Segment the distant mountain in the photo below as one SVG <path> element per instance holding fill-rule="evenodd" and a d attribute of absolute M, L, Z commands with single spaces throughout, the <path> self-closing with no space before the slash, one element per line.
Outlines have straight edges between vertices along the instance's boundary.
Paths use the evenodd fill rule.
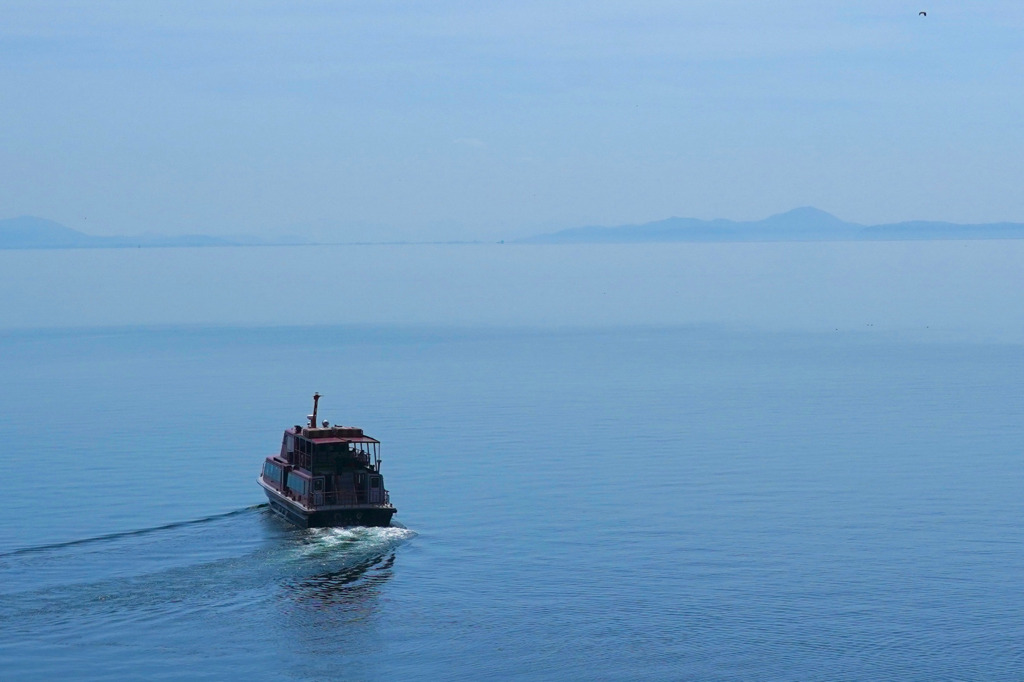
<path fill-rule="evenodd" d="M 93 238 L 87 235 L 50 220 L 29 216 L 22 216 L 16 218 L 0 220 L 0 248 L 12 249 L 27 248 L 73 248 L 89 246 Z"/>
<path fill-rule="evenodd" d="M 302 246 L 376 244 L 467 244 L 480 242 L 456 241 L 407 241 L 319 242 L 300 235 L 281 235 L 269 236 L 235 235 L 227 237 L 218 237 L 206 235 L 187 235 L 173 236 L 148 234 L 135 236 L 92 236 L 47 219 L 31 216 L 22 216 L 16 218 L 0 219 L 0 250 L 39 249 L 191 247 L 222 246 Z"/>
<path fill-rule="evenodd" d="M 707 220 L 677 217 L 636 225 L 577 227 L 515 240 L 519 243 L 554 244 L 577 243 L 643 243 L 688 242 L 916 240 L 1024 239 L 1024 223 L 959 224 L 944 222 L 915 221 L 870 225 L 847 222 L 814 207 L 802 207 L 757 221 Z M 242 236 L 224 238 L 205 235 L 186 235 L 92 236 L 43 217 L 23 216 L 0 220 L 0 250 L 38 249 L 289 245 L 313 245 L 317 243 L 298 237 L 270 239 Z"/>
<path fill-rule="evenodd" d="M 917 221 L 867 226 L 844 221 L 826 212 L 813 207 L 802 207 L 757 221 L 705 220 L 675 217 L 649 223 L 608 227 L 598 226 L 577 227 L 520 239 L 521 243 L 641 243 L 666 242 L 791 241 L 903 240 L 908 239 L 1011 239 L 1024 238 L 1024 223 L 959 224 L 940 222 Z"/>
<path fill-rule="evenodd" d="M 0 249 L 47 249 L 92 248 L 160 247 L 181 246 L 218 246 L 233 245 L 239 243 L 215 237 L 200 235 L 169 236 L 157 235 L 145 235 L 133 237 L 119 236 L 99 237 L 86 234 L 50 220 L 31 216 L 20 217 L 0 220 Z"/>

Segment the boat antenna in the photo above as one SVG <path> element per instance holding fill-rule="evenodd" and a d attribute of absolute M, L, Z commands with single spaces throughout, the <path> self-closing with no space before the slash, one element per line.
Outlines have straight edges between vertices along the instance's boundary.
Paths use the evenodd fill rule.
<path fill-rule="evenodd" d="M 318 401 L 321 396 L 318 392 L 313 395 L 314 402 L 313 411 L 309 418 L 310 428 L 316 428 L 317 420 Z"/>

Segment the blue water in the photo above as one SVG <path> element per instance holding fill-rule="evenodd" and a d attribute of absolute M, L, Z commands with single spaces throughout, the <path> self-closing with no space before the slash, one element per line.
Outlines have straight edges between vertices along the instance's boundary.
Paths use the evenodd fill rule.
<path fill-rule="evenodd" d="M 796 324 L 787 329 L 715 324 L 492 325 L 335 323 L 327 313 L 319 324 L 145 324 L 15 327 L 0 330 L 0 478 L 6 498 L 0 516 L 0 661 L 3 679 L 655 679 L 736 680 L 1019 679 L 1024 666 L 1024 548 L 1020 522 L 1024 508 L 1024 343 L 987 337 L 891 328 Z M 316 389 L 325 419 L 359 425 L 383 442 L 383 472 L 402 525 L 387 529 L 295 530 L 269 514 L 255 481 L 262 458 L 278 446 L 282 429 L 304 418 Z"/>

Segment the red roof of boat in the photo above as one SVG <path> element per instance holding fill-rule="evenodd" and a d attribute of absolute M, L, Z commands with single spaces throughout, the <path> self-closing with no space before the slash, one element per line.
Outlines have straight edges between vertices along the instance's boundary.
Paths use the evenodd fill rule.
<path fill-rule="evenodd" d="M 374 443 L 379 444 L 378 440 L 363 434 L 362 429 L 355 427 L 338 426 L 321 428 L 313 428 L 296 426 L 285 431 L 317 444 L 332 443 Z M 342 434 L 347 432 L 347 436 Z"/>
<path fill-rule="evenodd" d="M 355 437 L 341 438 L 337 437 L 315 438 L 308 438 L 308 440 L 316 444 L 343 443 L 379 443 L 379 441 L 373 438 L 365 436 Z"/>

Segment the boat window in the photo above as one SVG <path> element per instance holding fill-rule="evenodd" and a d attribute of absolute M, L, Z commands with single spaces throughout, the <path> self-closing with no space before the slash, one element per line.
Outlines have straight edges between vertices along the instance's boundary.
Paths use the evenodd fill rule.
<path fill-rule="evenodd" d="M 279 486 L 282 482 L 282 475 L 283 473 L 281 467 L 270 462 L 265 462 L 264 469 L 264 477 L 279 484 Z"/>
<path fill-rule="evenodd" d="M 307 481 L 293 473 L 289 474 L 287 487 L 292 490 L 301 495 L 305 495 L 307 491 Z"/>
<path fill-rule="evenodd" d="M 371 487 L 374 488 L 378 488 L 380 485 L 380 477 L 371 477 L 370 482 Z"/>

